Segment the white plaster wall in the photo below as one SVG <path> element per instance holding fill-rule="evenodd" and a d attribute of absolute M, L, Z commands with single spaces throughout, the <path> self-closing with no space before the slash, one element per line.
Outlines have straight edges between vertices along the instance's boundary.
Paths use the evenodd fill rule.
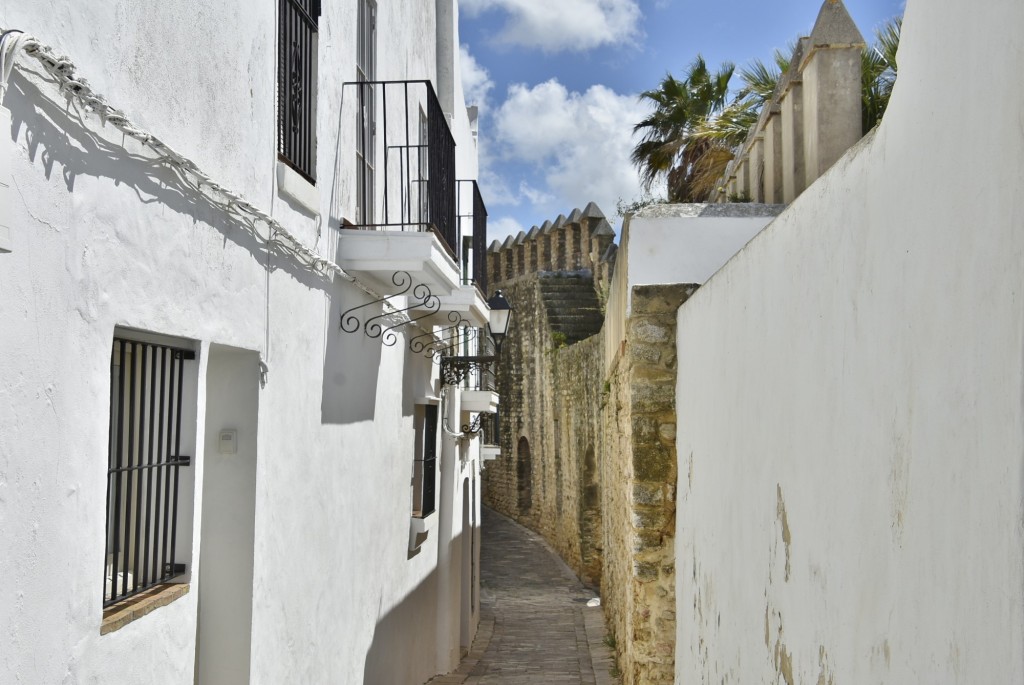
<path fill-rule="evenodd" d="M 333 421 L 324 416 L 325 381 L 347 373 L 360 359 L 345 336 L 336 336 L 332 304 L 359 296 L 354 287 L 313 277 L 284 254 L 265 254 L 261 241 L 176 186 L 172 176 L 145 161 L 142 151 L 93 121 L 78 122 L 48 84 L 17 71 L 4 104 L 12 110 L 13 169 L 12 253 L 0 256 L 0 570 L 7 591 L 0 596 L 0 683 L 192 683 L 197 591 L 113 633 L 100 637 L 109 361 L 115 325 L 200 340 L 197 435 L 205 435 L 205 353 L 211 342 L 259 351 L 271 370 L 259 400 L 252 654 L 252 682 L 419 682 L 451 666 L 437 660 L 436 625 L 458 621 L 458 606 L 439 606 L 433 590 L 442 540 L 435 534 L 414 557 L 408 551 L 413 442 L 412 398 L 430 394 L 431 365 L 405 355 L 403 345 L 384 349 L 365 418 Z M 320 25 L 318 183 L 322 222 L 290 206 L 275 190 L 275 5 L 232 1 L 214 4 L 178 0 L 152 5 L 124 0 L 99 4 L 56 0 L 48 3 L 0 2 L 0 25 L 24 29 L 74 59 L 82 75 L 126 113 L 262 208 L 270 208 L 297 236 L 334 258 L 333 224 L 351 214 L 354 161 L 351 127 L 338 117 L 344 81 L 354 76 L 355 2 L 325 3 Z M 380 3 L 380 78 L 432 78 L 436 67 L 432 3 Z M 196 498 L 191 559 L 199 561 L 201 502 Z M 202 492 L 203 439 L 195 453 L 196 492 Z M 473 144 L 467 127 L 454 129 L 460 149 Z M 448 507 L 462 511 L 453 472 Z"/>
<path fill-rule="evenodd" d="M 616 263 L 610 286 L 603 333 L 608 357 L 606 367 L 610 369 L 625 334 L 625 322 L 631 310 L 631 294 L 634 286 L 673 283 L 703 284 L 781 211 L 783 206 L 750 204 L 710 205 L 687 204 L 683 205 L 657 205 L 646 208 L 624 220 Z"/>
<path fill-rule="evenodd" d="M 684 217 L 635 217 L 630 221 L 628 240 L 627 288 L 630 292 L 634 286 L 680 282 L 702 284 L 774 218 L 779 208 L 760 216 Z M 624 232 L 623 243 L 627 240 Z"/>
<path fill-rule="evenodd" d="M 905 17 L 899 82 L 881 128 L 856 146 L 688 300 L 679 313 L 677 579 L 677 682 L 1014 683 L 1024 682 L 1024 409 L 1024 315 L 1024 198 L 1024 87 L 1016 71 L 1024 58 L 1024 5 L 1014 0 L 929 2 L 910 0 Z M 959 84 L 956 98 L 949 98 L 949 83 Z"/>

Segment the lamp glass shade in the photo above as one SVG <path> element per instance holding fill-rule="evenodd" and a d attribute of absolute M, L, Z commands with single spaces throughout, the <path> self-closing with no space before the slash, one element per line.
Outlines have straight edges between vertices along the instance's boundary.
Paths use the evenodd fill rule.
<path fill-rule="evenodd" d="M 507 333 L 510 322 L 512 310 L 511 306 L 499 289 L 488 301 L 489 313 L 489 327 L 491 335 L 499 345 Z"/>

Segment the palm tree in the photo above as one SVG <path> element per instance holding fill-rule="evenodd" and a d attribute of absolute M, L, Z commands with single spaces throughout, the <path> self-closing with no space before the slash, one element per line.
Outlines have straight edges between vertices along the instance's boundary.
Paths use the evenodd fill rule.
<path fill-rule="evenodd" d="M 880 122 L 887 106 L 897 75 L 897 65 L 896 56 L 900 40 L 902 21 L 902 17 L 894 17 L 877 30 L 875 44 L 865 48 L 862 54 L 862 131 L 866 133 Z"/>
<path fill-rule="evenodd" d="M 705 142 L 703 153 L 694 166 L 695 170 L 692 176 L 691 187 L 695 198 L 705 200 L 711 196 L 728 164 L 735 157 L 735 151 L 744 143 L 751 128 L 756 124 L 764 103 L 772 99 L 782 75 L 789 69 L 790 56 L 795 48 L 795 42 L 790 44 L 788 52 L 776 49 L 771 64 L 766 64 L 758 58 L 749 65 L 740 69 L 739 75 L 742 85 L 733 100 L 717 114 L 701 123 L 693 134 L 693 139 Z"/>
<path fill-rule="evenodd" d="M 668 73 L 657 89 L 642 92 L 639 99 L 651 101 L 655 105 L 652 113 L 634 127 L 634 132 L 643 134 L 630 157 L 640 173 L 641 181 L 646 191 L 659 177 L 666 176 L 668 183 L 668 198 L 670 202 L 688 202 L 699 201 L 691 189 L 696 165 L 711 143 L 707 140 L 695 138 L 694 134 L 704 122 L 714 117 L 725 108 L 729 91 L 728 86 L 736 67 L 728 62 L 715 72 L 710 71 L 702 56 L 698 55 L 681 80 Z"/>

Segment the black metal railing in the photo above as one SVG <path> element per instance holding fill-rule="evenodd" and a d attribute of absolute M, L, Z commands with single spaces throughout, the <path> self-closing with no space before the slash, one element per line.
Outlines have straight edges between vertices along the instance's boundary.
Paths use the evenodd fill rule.
<path fill-rule="evenodd" d="M 106 509 L 106 566 L 104 578 L 104 608 L 185 572 L 185 566 L 176 562 L 179 470 L 191 463 L 190 457 L 181 454 L 182 394 L 185 361 L 196 358 L 191 350 L 114 338 L 111 363 L 111 396 Z"/>
<path fill-rule="evenodd" d="M 357 203 L 361 210 L 354 228 L 435 231 L 454 258 L 459 248 L 455 180 L 455 143 L 446 118 L 430 81 L 350 81 L 343 85 L 355 90 L 356 129 L 360 138 L 362 160 L 356 169 L 358 194 Z M 375 163 L 382 155 L 382 164 Z"/>
<path fill-rule="evenodd" d="M 417 452 L 414 469 L 413 515 L 419 517 L 425 517 L 434 512 L 436 508 L 436 462 L 437 458 L 436 443 L 438 420 L 438 405 L 423 405 L 422 443 Z"/>
<path fill-rule="evenodd" d="M 316 136 L 316 121 L 315 117 L 316 85 L 314 80 L 316 73 L 318 19 L 320 15 L 320 0 L 278 0 L 279 7 L 278 52 L 278 157 L 310 182 L 315 184 L 316 168 L 315 146 Z"/>
<path fill-rule="evenodd" d="M 464 284 L 475 284 L 484 298 L 488 297 L 487 261 L 486 257 L 487 241 L 487 211 L 477 181 L 473 180 L 460 180 L 458 183 L 459 228 L 463 238 L 462 268 Z"/>

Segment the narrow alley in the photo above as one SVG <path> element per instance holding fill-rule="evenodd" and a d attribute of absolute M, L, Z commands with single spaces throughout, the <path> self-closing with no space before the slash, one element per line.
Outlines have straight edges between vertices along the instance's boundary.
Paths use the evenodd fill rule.
<path fill-rule="evenodd" d="M 605 626 L 602 608 L 586 606 L 596 594 L 583 586 L 572 572 L 550 549 L 538 535 L 496 512 L 484 508 L 482 516 L 483 541 L 481 548 L 481 624 L 471 650 L 454 673 L 433 678 L 429 685 L 613 685 L 619 681 L 612 677 L 613 662 L 610 650 L 605 641 Z"/>

